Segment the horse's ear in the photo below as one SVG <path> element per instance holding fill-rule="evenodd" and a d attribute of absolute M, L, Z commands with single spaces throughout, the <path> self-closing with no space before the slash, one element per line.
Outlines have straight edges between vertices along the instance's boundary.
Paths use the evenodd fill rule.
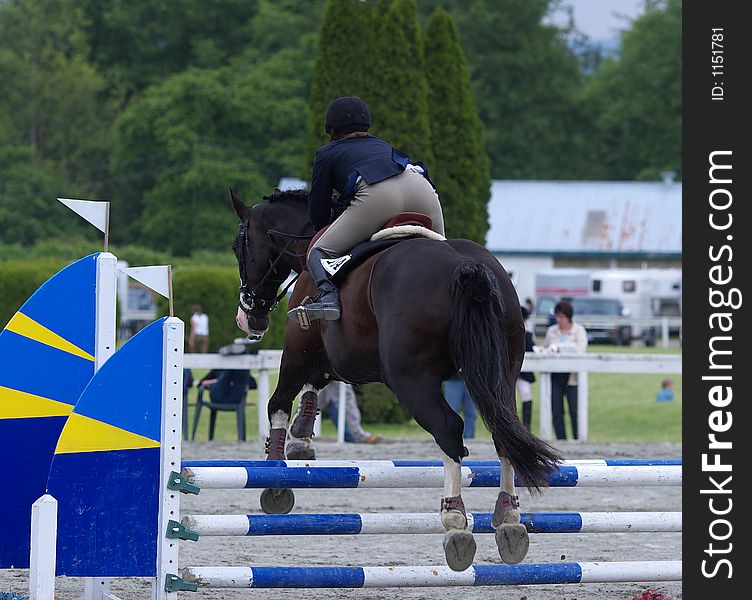
<path fill-rule="evenodd" d="M 241 199 L 239 198 L 231 187 L 228 187 L 228 190 L 233 207 L 237 215 L 241 221 L 245 220 L 251 207 L 245 205 Z"/>

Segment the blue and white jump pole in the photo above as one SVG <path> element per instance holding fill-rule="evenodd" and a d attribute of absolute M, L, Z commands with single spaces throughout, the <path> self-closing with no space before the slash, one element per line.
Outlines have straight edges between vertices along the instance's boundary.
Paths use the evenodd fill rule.
<path fill-rule="evenodd" d="M 184 580 L 201 588 L 379 588 L 524 585 L 531 584 L 567 584 L 590 583 L 679 581 L 682 575 L 682 561 L 632 561 L 628 562 L 600 562 L 500 565 L 476 565 L 458 573 L 445 566 L 345 567 L 194 567 L 182 569 L 181 573 Z"/>
<path fill-rule="evenodd" d="M 251 536 L 296 535 L 443 534 L 445 530 L 438 513 L 345 513 L 341 514 L 280 514 L 272 515 L 260 514 L 238 515 L 186 515 L 180 520 L 184 527 L 200 536 Z M 626 533 L 649 532 L 682 532 L 682 512 L 567 512 L 563 513 L 521 513 L 521 521 L 530 533 Z M 491 524 L 492 513 L 467 513 L 468 529 L 474 533 L 495 533 Z"/>
<path fill-rule="evenodd" d="M 200 463 L 184 462 L 182 472 L 189 482 L 205 489 L 282 488 L 441 488 L 444 483 L 444 468 L 437 466 L 415 466 L 416 461 L 370 461 L 364 460 L 341 464 L 328 464 L 324 461 L 217 461 L 211 466 L 202 466 L 211 463 L 206 461 Z M 676 486 L 680 486 L 682 481 L 682 469 L 680 465 L 630 466 L 599 464 L 588 461 L 581 464 L 575 461 L 561 466 L 548 477 L 550 487 Z M 500 483 L 500 467 L 496 464 L 462 464 L 461 487 L 498 487 Z"/>

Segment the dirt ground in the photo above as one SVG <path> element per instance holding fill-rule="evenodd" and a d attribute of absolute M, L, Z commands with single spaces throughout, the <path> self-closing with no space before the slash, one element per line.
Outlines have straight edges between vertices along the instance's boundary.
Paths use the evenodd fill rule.
<path fill-rule="evenodd" d="M 297 537 L 206 537 L 197 542 L 181 541 L 180 566 L 225 566 L 276 565 L 329 566 L 444 565 L 441 534 L 422 535 L 317 536 Z M 661 591 L 669 598 L 682 598 L 681 582 L 655 583 L 596 584 L 459 588 L 366 589 L 352 590 L 322 589 L 311 592 L 300 590 L 207 590 L 180 594 L 182 598 L 236 600 L 244 599 L 285 600 L 314 595 L 318 599 L 390 599 L 411 600 L 443 598 L 533 600 L 555 599 L 580 600 L 629 600 L 652 588 Z M 615 534 L 531 534 L 530 552 L 524 562 L 666 560 L 681 560 L 681 533 L 623 533 Z M 552 488 L 535 497 L 520 489 L 521 511 L 681 511 L 681 487 L 613 488 Z M 437 512 L 441 493 L 439 489 L 348 489 L 344 490 L 295 490 L 297 513 L 370 512 Z M 376 445 L 354 444 L 339 445 L 326 439 L 317 443 L 319 459 L 439 459 L 438 449 L 432 442 L 388 440 Z M 605 458 L 681 458 L 681 444 L 598 444 L 569 441 L 555 444 L 568 459 Z M 181 514 L 236 514 L 259 513 L 259 490 L 205 490 L 197 496 L 182 496 Z M 262 459 L 261 443 L 255 441 L 243 444 L 183 443 L 183 459 Z M 144 579 L 112 580 L 111 591 L 123 600 L 149 600 L 151 582 Z M 482 488 L 464 488 L 463 495 L 468 512 L 492 512 L 498 490 Z M 24 570 L 0 571 L 0 591 L 28 595 L 28 572 Z M 492 535 L 476 533 L 476 564 L 501 563 Z M 82 595 L 82 580 L 57 578 L 59 600 L 69 600 Z M 471 459 L 495 459 L 491 442 L 467 440 Z"/>

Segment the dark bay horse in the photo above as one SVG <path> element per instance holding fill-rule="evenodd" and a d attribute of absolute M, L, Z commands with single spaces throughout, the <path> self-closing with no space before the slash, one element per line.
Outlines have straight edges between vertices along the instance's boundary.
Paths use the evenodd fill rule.
<path fill-rule="evenodd" d="M 553 448 L 529 433 L 516 414 L 515 384 L 524 356 L 524 323 L 516 292 L 506 271 L 486 248 L 469 240 L 408 238 L 371 257 L 348 273 L 339 285 L 342 307 L 339 321 L 313 321 L 307 331 L 291 320 L 287 323 L 278 384 L 267 406 L 271 429 L 267 445 L 268 459 L 286 459 L 285 441 L 289 426 L 293 442 L 287 447 L 287 458 L 313 458 L 310 447 L 317 396 L 314 390 L 304 392 L 294 422 L 289 425 L 294 400 L 305 386 L 317 391 L 333 380 L 355 383 L 384 382 L 420 425 L 433 436 L 442 453 L 445 476 L 440 515 L 445 532 L 444 547 L 448 566 L 462 571 L 472 563 L 476 549 L 461 496 L 461 459 L 468 454 L 463 444 L 463 420 L 447 403 L 441 391 L 441 382 L 460 372 L 489 431 L 501 463 L 501 485 L 492 521 L 502 561 L 515 564 L 525 557 L 529 544 L 527 531 L 520 522 L 519 505 L 514 486 L 515 471 L 522 484 L 538 491 L 561 459 Z M 241 223 L 233 248 L 239 265 L 241 284 L 237 324 L 251 338 L 259 339 L 269 326 L 269 312 L 276 303 L 279 287 L 292 270 L 300 274 L 290 301 L 290 308 L 316 293 L 316 287 L 305 268 L 306 249 L 314 231 L 307 217 L 307 191 L 276 192 L 249 208 L 230 190 L 231 200 Z"/>

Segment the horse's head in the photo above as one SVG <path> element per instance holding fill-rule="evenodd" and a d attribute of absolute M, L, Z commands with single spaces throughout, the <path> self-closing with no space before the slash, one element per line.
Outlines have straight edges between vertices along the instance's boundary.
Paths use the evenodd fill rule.
<path fill-rule="evenodd" d="M 249 207 L 230 188 L 229 193 L 235 211 L 241 222 L 233 248 L 238 263 L 240 278 L 239 303 L 236 319 L 238 325 L 252 340 L 260 340 L 269 327 L 269 313 L 276 307 L 278 290 L 292 269 L 290 257 L 297 256 L 289 252 L 288 246 L 299 237 L 292 234 L 283 249 L 278 238 L 290 229 L 295 229 L 294 234 L 303 233 L 302 229 L 308 226 L 304 202 L 300 202 L 301 192 L 307 198 L 304 189 L 291 192 L 280 192 L 276 189 L 274 194 L 264 197 L 265 202 Z M 272 202 L 286 195 L 297 198 L 292 211 L 287 206 L 292 203 Z"/>

